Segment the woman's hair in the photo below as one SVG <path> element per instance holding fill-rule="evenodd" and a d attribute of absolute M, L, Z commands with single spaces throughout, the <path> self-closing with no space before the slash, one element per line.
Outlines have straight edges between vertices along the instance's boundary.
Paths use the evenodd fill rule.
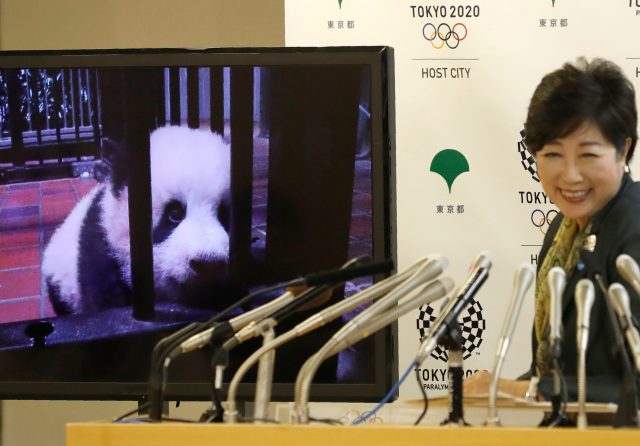
<path fill-rule="evenodd" d="M 534 93 L 529 106 L 525 130 L 525 144 L 531 153 L 536 154 L 546 144 L 558 138 L 565 137 L 580 127 L 583 123 L 590 122 L 598 125 L 603 135 L 616 149 L 619 155 L 623 154 L 627 137 L 632 141 L 626 160 L 627 162 L 632 158 L 637 139 L 637 114 L 634 87 L 615 63 L 602 59 L 593 59 L 590 63 L 584 58 L 579 58 L 575 64 L 567 63 L 561 68 L 544 76 Z"/>

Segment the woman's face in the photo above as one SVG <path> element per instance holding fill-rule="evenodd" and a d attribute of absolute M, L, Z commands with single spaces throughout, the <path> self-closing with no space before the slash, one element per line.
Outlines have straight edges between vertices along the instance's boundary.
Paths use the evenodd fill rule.
<path fill-rule="evenodd" d="M 581 229 L 585 227 L 591 217 L 604 207 L 617 193 L 621 184 L 627 152 L 632 140 L 627 138 L 624 154 L 619 156 L 615 148 L 602 134 L 597 124 L 586 122 L 575 131 L 565 137 L 554 140 L 545 145 L 536 155 L 536 164 L 543 189 L 564 215 L 576 219 Z"/>

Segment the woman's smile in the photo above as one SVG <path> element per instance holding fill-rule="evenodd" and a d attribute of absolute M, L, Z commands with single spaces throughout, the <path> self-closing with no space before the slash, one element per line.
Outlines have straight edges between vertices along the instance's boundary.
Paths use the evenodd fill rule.
<path fill-rule="evenodd" d="M 623 176 L 627 146 L 622 156 L 618 154 L 615 146 L 604 137 L 598 125 L 586 121 L 578 129 L 566 136 L 550 141 L 536 154 L 536 161 L 542 186 L 550 198 L 566 216 L 576 220 L 581 228 L 585 227 L 590 218 L 603 208 L 618 192 Z"/>
<path fill-rule="evenodd" d="M 573 191 L 571 190 L 560 189 L 559 191 L 563 198 L 568 201 L 574 203 L 579 203 L 586 200 L 588 198 L 587 195 L 591 190 L 591 189 Z"/>

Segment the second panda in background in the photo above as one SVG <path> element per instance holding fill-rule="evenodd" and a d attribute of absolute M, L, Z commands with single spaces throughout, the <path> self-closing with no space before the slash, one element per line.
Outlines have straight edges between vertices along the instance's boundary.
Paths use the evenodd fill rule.
<path fill-rule="evenodd" d="M 230 148 L 220 135 L 204 130 L 173 126 L 159 128 L 150 134 L 150 144 L 154 275 L 156 298 L 163 301 L 181 301 L 189 287 L 204 282 L 223 285 L 228 276 L 229 244 L 229 214 Z M 103 183 L 99 184 L 80 201 L 53 235 L 43 255 L 42 269 L 51 302 L 57 315 L 91 312 L 131 304 L 131 264 L 127 181 L 116 163 L 111 176 Z M 215 307 L 215 302 L 208 302 L 207 306 Z"/>

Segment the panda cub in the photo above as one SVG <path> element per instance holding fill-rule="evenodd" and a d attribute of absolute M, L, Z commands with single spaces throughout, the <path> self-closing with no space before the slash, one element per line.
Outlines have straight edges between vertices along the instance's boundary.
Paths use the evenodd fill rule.
<path fill-rule="evenodd" d="M 165 301 L 176 301 L 182 299 L 190 285 L 198 283 L 223 283 L 226 277 L 229 256 L 228 211 L 230 172 L 230 149 L 220 135 L 204 130 L 172 126 L 156 129 L 150 136 L 154 276 L 156 298 Z M 91 312 L 131 304 L 131 272 L 128 203 L 128 189 L 126 181 L 117 181 L 118 175 L 114 172 L 108 180 L 92 189 L 76 206 L 52 236 L 43 256 L 42 270 L 52 305 L 57 315 Z"/>

